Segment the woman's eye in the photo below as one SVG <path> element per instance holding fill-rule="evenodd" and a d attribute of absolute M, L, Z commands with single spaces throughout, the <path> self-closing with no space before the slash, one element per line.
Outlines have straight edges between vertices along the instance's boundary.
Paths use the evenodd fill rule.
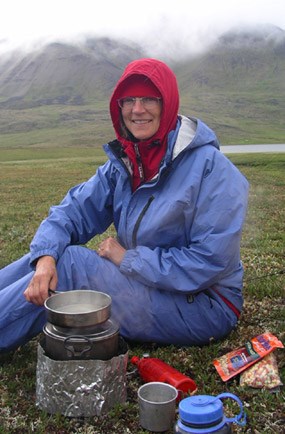
<path fill-rule="evenodd" d="M 134 102 L 134 98 L 124 98 L 123 101 L 124 104 L 130 104 Z"/>

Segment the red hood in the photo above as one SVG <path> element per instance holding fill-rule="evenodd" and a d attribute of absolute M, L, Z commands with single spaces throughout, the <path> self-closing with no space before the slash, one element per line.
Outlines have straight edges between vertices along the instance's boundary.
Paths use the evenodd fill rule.
<path fill-rule="evenodd" d="M 149 58 L 136 60 L 128 64 L 124 72 L 118 82 L 114 90 L 110 100 L 110 112 L 117 139 L 122 142 L 126 141 L 122 138 L 120 124 L 120 110 L 118 106 L 117 100 L 121 97 L 120 93 L 120 89 L 124 81 L 134 74 L 140 74 L 149 78 L 158 89 L 162 96 L 162 101 L 163 105 L 159 130 L 157 132 L 151 139 L 152 142 L 158 140 L 163 143 L 167 134 L 175 127 L 177 119 L 179 104 L 179 96 L 178 87 L 175 75 L 167 65 L 158 60 Z"/>

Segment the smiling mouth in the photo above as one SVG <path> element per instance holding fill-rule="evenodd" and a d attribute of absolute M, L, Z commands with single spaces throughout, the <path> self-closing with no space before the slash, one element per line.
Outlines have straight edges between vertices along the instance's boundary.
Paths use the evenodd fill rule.
<path fill-rule="evenodd" d="M 146 124 L 151 122 L 151 120 L 132 120 L 132 123 L 139 124 Z"/>

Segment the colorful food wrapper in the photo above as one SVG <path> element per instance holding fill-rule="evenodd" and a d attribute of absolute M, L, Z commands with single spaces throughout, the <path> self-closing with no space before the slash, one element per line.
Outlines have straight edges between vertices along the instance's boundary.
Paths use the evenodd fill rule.
<path fill-rule="evenodd" d="M 272 389 L 283 385 L 280 379 L 276 357 L 272 352 L 265 357 L 261 360 L 243 372 L 240 377 L 240 386 L 248 386 L 253 388 L 257 388 Z"/>
<path fill-rule="evenodd" d="M 268 332 L 257 336 L 245 343 L 243 347 L 234 350 L 214 360 L 213 363 L 216 369 L 223 381 L 226 381 L 245 370 L 262 359 L 277 348 L 284 348 L 284 345 L 271 333 Z"/>

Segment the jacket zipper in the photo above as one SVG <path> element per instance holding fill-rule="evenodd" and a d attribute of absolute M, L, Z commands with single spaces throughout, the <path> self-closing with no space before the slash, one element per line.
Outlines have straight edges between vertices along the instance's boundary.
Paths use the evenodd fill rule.
<path fill-rule="evenodd" d="M 154 199 L 154 196 L 150 196 L 147 202 L 141 212 L 135 224 L 132 236 L 132 244 L 133 248 L 135 248 L 137 244 L 137 233 L 141 222 L 148 209 L 150 205 Z"/>
<path fill-rule="evenodd" d="M 138 144 L 136 143 L 134 143 L 134 147 L 136 158 L 136 159 L 138 166 L 139 175 L 140 179 L 140 183 L 144 182 L 145 178 L 144 173 L 142 162 L 141 156 L 139 151 Z"/>

